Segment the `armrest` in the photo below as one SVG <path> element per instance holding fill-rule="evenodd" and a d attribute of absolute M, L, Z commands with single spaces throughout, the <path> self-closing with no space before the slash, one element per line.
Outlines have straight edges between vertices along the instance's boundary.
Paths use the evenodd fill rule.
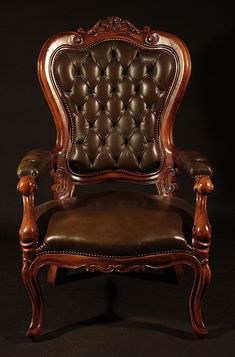
<path fill-rule="evenodd" d="M 20 180 L 17 186 L 18 192 L 22 195 L 23 201 L 23 217 L 21 225 L 19 232 L 20 239 L 20 243 L 23 255 L 23 262 L 22 275 L 27 274 L 28 265 L 32 262 L 36 255 L 37 242 L 38 236 L 37 222 L 36 221 L 34 206 L 34 193 L 36 192 L 37 188 L 36 182 L 33 176 L 23 176 Z"/>
<path fill-rule="evenodd" d="M 173 156 L 175 161 L 179 166 L 184 168 L 187 173 L 193 178 L 196 178 L 196 176 L 207 176 L 211 177 L 213 174 L 213 170 L 209 161 L 206 157 L 198 152 L 190 150 L 174 150 L 173 152 Z"/>
<path fill-rule="evenodd" d="M 207 212 L 207 195 L 215 189 L 211 180 L 211 176 L 213 175 L 213 171 L 211 165 L 209 161 L 206 157 L 199 153 L 195 151 L 189 150 L 181 150 L 174 148 L 173 153 L 173 157 L 176 164 L 184 168 L 187 173 L 193 178 L 194 182 L 194 190 L 196 194 L 196 201 L 194 217 L 194 224 L 192 232 L 192 242 L 195 249 L 196 255 L 201 260 L 205 263 L 205 269 L 209 269 L 207 265 L 209 250 L 210 252 L 211 240 L 211 228 Z"/>
<path fill-rule="evenodd" d="M 23 177 L 24 176 L 33 176 L 36 181 L 39 177 L 49 165 L 51 160 L 51 155 L 50 151 L 46 150 L 38 149 L 34 149 L 27 153 L 23 158 L 18 166 L 17 170 L 17 174 L 19 178 Z"/>
<path fill-rule="evenodd" d="M 31 151 L 24 156 L 19 165 L 17 169 L 17 174 L 20 180 L 17 186 L 18 192 L 22 195 L 23 201 L 23 217 L 19 233 L 21 247 L 23 255 L 23 262 L 22 275 L 27 274 L 28 266 L 33 260 L 36 255 L 37 242 L 38 236 L 38 232 L 34 206 L 34 194 L 37 190 L 37 186 L 36 181 L 43 172 L 49 165 L 51 160 L 51 156 L 50 151 L 37 149 Z"/>

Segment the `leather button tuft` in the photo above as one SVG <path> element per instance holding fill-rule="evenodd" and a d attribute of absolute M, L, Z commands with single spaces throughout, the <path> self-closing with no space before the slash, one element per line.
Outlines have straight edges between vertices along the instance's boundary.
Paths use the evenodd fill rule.
<path fill-rule="evenodd" d="M 72 162 L 76 164 L 75 173 L 86 173 L 105 170 L 122 169 L 147 172 L 154 171 L 159 164 L 160 158 L 157 145 L 152 142 L 156 136 L 156 128 L 158 117 L 164 108 L 165 98 L 161 93 L 166 93 L 171 86 L 173 79 L 174 58 L 162 49 L 148 50 L 142 49 L 120 40 L 108 40 L 101 43 L 97 42 L 92 48 L 80 49 L 65 49 L 57 54 L 53 71 L 60 90 L 65 97 L 66 107 L 74 114 L 72 118 L 75 138 L 79 138 L 79 143 L 72 145 L 70 158 Z M 138 157 L 142 157 L 141 165 L 138 164 Z M 114 160 L 114 156 L 118 158 L 117 165 Z M 124 149 L 126 155 L 121 155 Z M 94 158 L 94 164 L 90 159 Z M 165 69 L 169 69 L 169 74 Z"/>

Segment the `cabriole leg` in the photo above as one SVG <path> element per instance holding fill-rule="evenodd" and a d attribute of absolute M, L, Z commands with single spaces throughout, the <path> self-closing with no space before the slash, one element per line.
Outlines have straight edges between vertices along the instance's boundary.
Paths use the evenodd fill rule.
<path fill-rule="evenodd" d="M 191 292 L 189 304 L 191 320 L 193 332 L 197 337 L 202 338 L 207 335 L 208 331 L 203 321 L 201 307 L 204 294 L 210 282 L 211 278 L 211 271 L 208 262 L 206 262 L 194 268 L 194 284 Z"/>
<path fill-rule="evenodd" d="M 34 268 L 33 264 L 27 268 L 23 268 L 22 274 L 23 280 L 29 295 L 31 301 L 32 309 L 32 317 L 31 321 L 30 326 L 27 332 L 27 335 L 33 342 L 39 339 L 41 331 L 42 318 L 43 312 L 43 299 L 41 290 L 39 285 L 37 276 L 38 272 L 38 268 Z"/>

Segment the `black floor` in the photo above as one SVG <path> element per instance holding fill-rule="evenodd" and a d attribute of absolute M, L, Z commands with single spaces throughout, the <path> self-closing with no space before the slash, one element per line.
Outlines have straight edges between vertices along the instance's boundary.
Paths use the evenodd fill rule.
<path fill-rule="evenodd" d="M 45 357 L 56 356 L 93 356 L 97 357 L 102 356 L 112 357 L 117 356 L 222 356 L 227 357 L 235 355 L 235 262 L 234 254 L 235 240 L 218 237 L 214 242 L 211 260 L 213 272 L 213 279 L 204 301 L 204 316 L 210 332 L 207 338 L 203 340 L 196 340 L 191 333 L 187 305 L 192 279 L 192 274 L 188 268 L 183 281 L 180 285 L 170 284 L 162 281 L 160 274 L 139 274 L 122 275 L 118 274 L 98 275 L 72 282 L 54 288 L 45 282 L 45 272 L 42 272 L 41 277 L 45 300 L 45 316 L 41 341 L 33 344 L 26 338 L 24 334 L 30 319 L 30 305 L 20 277 L 21 264 L 19 251 L 16 237 L 10 236 L 2 239 L 1 245 L 5 251 L 1 256 L 0 267 L 1 286 L 0 307 L 1 311 L 0 332 L 0 356 L 41 356 Z"/>

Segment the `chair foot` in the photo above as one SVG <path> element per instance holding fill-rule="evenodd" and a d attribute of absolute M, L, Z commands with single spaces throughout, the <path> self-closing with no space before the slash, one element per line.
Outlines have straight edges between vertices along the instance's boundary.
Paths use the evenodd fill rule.
<path fill-rule="evenodd" d="M 43 298 L 41 290 L 38 282 L 37 275 L 39 267 L 32 265 L 31 266 L 23 265 L 22 275 L 24 283 L 28 292 L 29 297 L 31 301 L 32 309 L 32 317 L 31 321 L 30 326 L 26 334 L 33 341 L 38 340 L 40 336 L 42 319 L 43 311 Z"/>
<path fill-rule="evenodd" d="M 197 330 L 193 330 L 193 333 L 195 336 L 196 337 L 199 339 L 204 339 L 208 333 L 208 330 L 205 328 L 200 328 L 200 333 L 199 330 L 195 331 Z"/>
<path fill-rule="evenodd" d="M 203 321 L 201 307 L 202 303 L 202 299 L 211 279 L 211 271 L 208 262 L 201 264 L 194 268 L 194 284 L 191 292 L 189 304 L 190 312 L 192 327 L 194 335 L 198 338 L 203 338 L 209 333 Z"/>
<path fill-rule="evenodd" d="M 26 335 L 30 338 L 32 342 L 35 342 L 39 340 L 40 339 L 41 331 L 41 326 L 37 326 L 39 327 L 29 328 L 28 331 L 27 330 Z"/>

